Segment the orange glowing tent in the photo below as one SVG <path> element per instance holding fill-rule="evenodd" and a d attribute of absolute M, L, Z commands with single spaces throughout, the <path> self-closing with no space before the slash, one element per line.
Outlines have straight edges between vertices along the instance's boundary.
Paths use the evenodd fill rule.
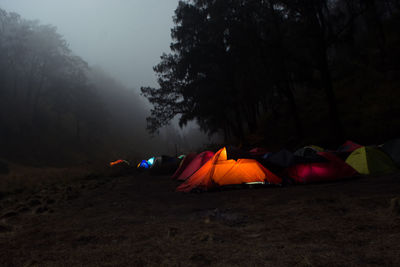
<path fill-rule="evenodd" d="M 110 162 L 110 166 L 112 167 L 117 165 L 122 164 L 130 165 L 128 161 L 120 159 L 112 162 Z"/>
<path fill-rule="evenodd" d="M 225 146 L 224 148 L 220 150 L 206 163 L 182 184 L 177 189 L 177 191 L 188 192 L 195 188 L 206 190 L 216 186 L 232 185 L 239 184 L 257 182 L 263 182 L 271 184 L 281 184 L 282 179 L 277 176 L 265 168 L 257 160 L 251 159 L 227 160 L 227 154 Z"/>

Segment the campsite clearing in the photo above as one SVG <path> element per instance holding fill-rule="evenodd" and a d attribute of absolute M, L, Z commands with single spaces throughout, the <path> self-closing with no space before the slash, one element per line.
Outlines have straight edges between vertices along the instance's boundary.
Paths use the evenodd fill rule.
<path fill-rule="evenodd" d="M 49 187 L 32 194 L 24 193 L 0 200 L 0 266 L 7 266 L 172 266 L 255 266 L 400 266 L 400 213 L 398 208 L 400 201 L 400 175 L 365 177 L 338 182 L 297 186 L 225 190 L 203 193 L 179 193 L 174 191 L 179 183 L 167 176 L 151 176 L 145 172 L 130 176 L 77 181 L 61 187 Z"/>

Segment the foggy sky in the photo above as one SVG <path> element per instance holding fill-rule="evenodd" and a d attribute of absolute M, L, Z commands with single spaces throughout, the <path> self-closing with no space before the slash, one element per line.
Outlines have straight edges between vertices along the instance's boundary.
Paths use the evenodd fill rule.
<path fill-rule="evenodd" d="M 57 32 L 63 36 L 72 51 L 93 66 L 99 66 L 117 80 L 127 87 L 139 90 L 141 86 L 147 86 L 158 87 L 155 74 L 152 68 L 160 62 L 160 57 L 163 52 L 170 53 L 171 29 L 174 25 L 172 19 L 179 0 L 0 0 L 0 7 L 8 12 L 17 12 L 22 18 L 30 20 L 39 20 L 41 24 L 50 24 L 57 27 Z M 195 122 L 189 122 L 187 126 L 179 131 L 184 134 L 192 128 L 199 128 Z M 176 117 L 171 123 L 178 130 L 178 119 Z M 148 100 L 142 99 L 148 106 L 150 108 Z"/>
<path fill-rule="evenodd" d="M 172 17 L 178 4 L 178 0 L 0 0 L 0 8 L 20 14 L 23 18 L 31 20 L 39 19 L 42 24 L 51 24 L 57 27 L 59 32 L 67 41 L 71 50 L 92 65 L 98 65 L 126 86 L 138 89 L 142 86 L 157 86 L 156 79 L 152 67 L 159 63 L 161 54 L 170 51 L 169 46 L 171 42 L 170 30 L 173 26 Z"/>

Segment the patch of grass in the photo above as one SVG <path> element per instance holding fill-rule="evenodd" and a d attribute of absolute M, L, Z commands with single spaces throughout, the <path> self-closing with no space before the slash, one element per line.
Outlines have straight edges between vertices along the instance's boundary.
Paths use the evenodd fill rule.
<path fill-rule="evenodd" d="M 49 185 L 62 185 L 79 180 L 106 177 L 108 173 L 105 166 L 97 165 L 89 165 L 64 168 L 44 167 L 33 167 L 16 164 L 10 164 L 10 172 L 5 175 L 0 175 L 0 199 L 12 194 L 17 194 L 25 192 L 33 192 L 42 187 Z"/>

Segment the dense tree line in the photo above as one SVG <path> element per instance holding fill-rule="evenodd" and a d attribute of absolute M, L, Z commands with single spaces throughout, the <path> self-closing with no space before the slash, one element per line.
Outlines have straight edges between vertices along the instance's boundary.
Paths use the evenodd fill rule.
<path fill-rule="evenodd" d="M 309 128 L 326 127 L 325 134 L 338 141 L 350 135 L 350 127 L 358 128 L 361 121 L 372 119 L 360 114 L 345 114 L 363 111 L 372 113 L 370 103 L 378 104 L 380 113 L 393 117 L 399 106 L 395 104 L 382 108 L 377 91 L 394 92 L 393 86 L 397 86 L 396 74 L 399 70 L 399 52 L 400 0 L 289 0 L 193 0 L 179 2 L 174 18 L 175 26 L 172 31 L 171 53 L 162 55 L 161 61 L 154 69 L 158 76 L 159 88 L 142 87 L 142 93 L 154 106 L 148 121 L 149 131 L 155 131 L 167 123 L 175 116 L 179 116 L 182 126 L 191 120 L 196 120 L 203 130 L 209 133 L 222 131 L 227 139 L 234 138 L 242 140 L 248 135 L 264 129 L 264 132 L 273 131 L 272 121 L 278 119 L 294 126 L 284 129 L 296 133 L 297 139 L 310 134 Z M 376 103 L 372 100 L 366 101 L 368 97 L 375 99 Z M 364 108 L 363 103 L 370 106 Z M 354 106 L 349 109 L 345 105 Z"/>
<path fill-rule="evenodd" d="M 145 129 L 145 118 L 148 112 L 148 106 L 135 90 L 127 88 L 113 79 L 98 67 L 89 67 L 85 61 L 70 50 L 66 41 L 57 31 L 54 26 L 41 24 L 37 21 L 29 21 L 22 18 L 17 14 L 0 10 L 0 157 L 32 163 L 50 163 L 61 164 L 92 159 L 113 159 L 121 157 L 143 157 L 153 153 L 167 153 L 175 150 L 175 145 L 166 148 L 165 141 L 180 138 L 172 127 L 160 137 L 151 139 Z"/>
<path fill-rule="evenodd" d="M 28 21 L 23 19 L 17 14 L 0 10 L 0 86 L 1 90 L 0 105 L 1 109 L 0 116 L 0 137 L 3 149 L 11 153 L 21 150 L 21 146 L 35 147 L 35 144 L 53 143 L 52 137 L 56 137 L 65 142 L 68 136 L 79 142 L 88 135 L 95 136 L 97 131 L 101 124 L 99 113 L 103 112 L 100 104 L 86 75 L 88 68 L 87 63 L 70 51 L 66 42 L 53 26 L 40 24 L 36 21 Z"/>

